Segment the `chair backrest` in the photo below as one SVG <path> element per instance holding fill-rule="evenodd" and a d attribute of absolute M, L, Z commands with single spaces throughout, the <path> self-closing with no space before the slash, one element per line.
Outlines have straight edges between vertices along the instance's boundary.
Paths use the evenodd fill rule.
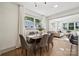
<path fill-rule="evenodd" d="M 22 34 L 19 34 L 20 38 L 21 46 L 22 48 L 26 48 L 27 46 L 25 39 Z"/>
<path fill-rule="evenodd" d="M 78 36 L 75 36 L 72 34 L 71 33 L 69 39 L 70 43 L 77 45 L 78 45 Z"/>
<path fill-rule="evenodd" d="M 40 42 L 40 46 L 45 46 L 48 42 L 48 34 L 47 34 L 43 35 L 43 36 Z"/>
<path fill-rule="evenodd" d="M 67 36 L 69 40 L 71 38 L 71 34 L 69 34 Z"/>
<path fill-rule="evenodd" d="M 36 33 L 34 32 L 29 32 L 29 35 L 34 35 Z"/>
<path fill-rule="evenodd" d="M 52 32 L 48 39 L 48 43 L 52 42 L 54 35 L 53 37 L 53 33 Z"/>
<path fill-rule="evenodd" d="M 28 37 L 26 37 L 26 41 L 29 40 L 31 39 Z"/>

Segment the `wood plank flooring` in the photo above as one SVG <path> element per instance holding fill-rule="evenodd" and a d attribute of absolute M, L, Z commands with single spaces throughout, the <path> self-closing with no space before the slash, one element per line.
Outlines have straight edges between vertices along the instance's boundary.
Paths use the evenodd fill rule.
<path fill-rule="evenodd" d="M 52 47 L 51 44 L 48 52 L 44 50 L 43 50 L 41 55 L 44 56 L 70 56 L 70 45 L 71 45 L 69 41 L 68 41 L 66 37 L 61 37 L 63 38 L 55 38 L 53 39 L 54 45 L 53 49 Z M 13 50 L 5 53 L 0 56 L 25 56 L 27 54 L 23 53 L 25 54 L 21 54 L 21 48 L 20 48 Z M 74 44 L 72 52 L 72 56 L 76 56 L 77 54 L 76 50 L 76 46 Z M 31 51 L 28 51 L 28 56 L 34 56 L 33 51 L 31 54 Z M 38 49 L 36 56 L 40 56 L 39 50 Z"/>

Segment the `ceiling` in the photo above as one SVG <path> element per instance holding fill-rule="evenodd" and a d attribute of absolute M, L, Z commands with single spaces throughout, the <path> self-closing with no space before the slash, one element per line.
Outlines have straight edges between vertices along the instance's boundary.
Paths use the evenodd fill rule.
<path fill-rule="evenodd" d="M 79 7 L 79 3 L 77 2 L 46 2 L 46 5 L 45 2 L 21 2 L 18 4 L 22 4 L 26 10 L 27 9 L 28 9 L 33 11 L 42 15 L 47 16 L 53 15 L 64 11 L 78 7 Z M 38 7 L 35 7 L 35 3 L 37 6 Z"/>

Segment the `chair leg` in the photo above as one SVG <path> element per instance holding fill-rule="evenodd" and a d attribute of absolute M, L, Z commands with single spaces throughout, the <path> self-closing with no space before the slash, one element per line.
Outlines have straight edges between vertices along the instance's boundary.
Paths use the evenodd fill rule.
<path fill-rule="evenodd" d="M 53 42 L 51 42 L 52 47 L 53 49 Z"/>
<path fill-rule="evenodd" d="M 34 49 L 34 54 L 36 57 L 36 51 Z"/>
<path fill-rule="evenodd" d="M 76 54 L 78 57 L 78 44 L 76 47 Z"/>
<path fill-rule="evenodd" d="M 24 55 L 24 50 L 22 48 L 21 53 L 21 55 Z"/>
<path fill-rule="evenodd" d="M 40 48 L 40 55 L 41 57 L 42 48 Z"/>
<path fill-rule="evenodd" d="M 71 45 L 70 52 L 70 57 L 72 53 L 72 43 Z"/>
<path fill-rule="evenodd" d="M 27 50 L 25 50 L 26 52 L 26 57 L 27 55 Z"/>
<path fill-rule="evenodd" d="M 21 52 L 22 48 L 17 50 L 20 52 L 19 54 L 21 57 L 22 53 Z"/>
<path fill-rule="evenodd" d="M 46 45 L 46 51 L 48 51 L 48 47 Z"/>
<path fill-rule="evenodd" d="M 48 44 L 48 52 L 49 50 L 49 42 Z"/>
<path fill-rule="evenodd" d="M 20 55 L 19 50 L 17 47 L 15 52 L 16 54 L 14 55 Z"/>
<path fill-rule="evenodd" d="M 29 53 L 26 53 L 29 55 L 27 56 L 31 56 L 31 49 L 28 50 Z M 34 51 L 34 50 L 33 49 L 33 51 Z"/>
<path fill-rule="evenodd" d="M 33 52 L 34 50 L 34 54 L 36 57 L 36 52 L 34 48 Z"/>

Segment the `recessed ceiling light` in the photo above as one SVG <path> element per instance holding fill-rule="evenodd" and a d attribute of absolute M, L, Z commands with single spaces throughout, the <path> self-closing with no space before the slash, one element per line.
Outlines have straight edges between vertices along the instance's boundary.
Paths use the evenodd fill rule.
<path fill-rule="evenodd" d="M 59 6 L 57 5 L 52 6 L 55 8 L 56 8 Z"/>

